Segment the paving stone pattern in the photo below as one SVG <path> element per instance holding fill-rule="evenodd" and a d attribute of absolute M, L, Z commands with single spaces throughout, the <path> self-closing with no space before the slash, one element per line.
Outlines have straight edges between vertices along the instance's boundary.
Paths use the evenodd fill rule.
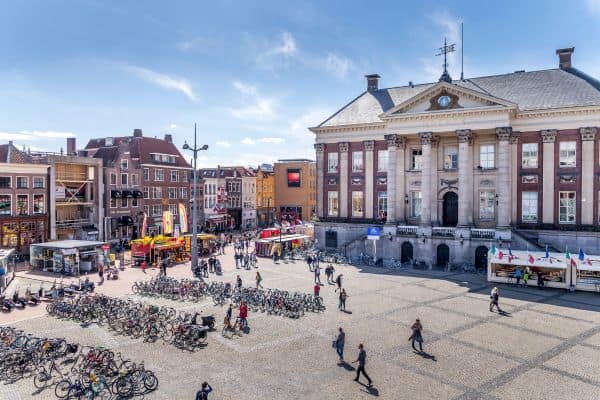
<path fill-rule="evenodd" d="M 488 309 L 490 286 L 482 276 L 423 271 L 392 272 L 375 268 L 340 266 L 335 273 L 344 273 L 344 285 L 348 293 L 347 313 L 338 311 L 335 286 L 325 284 L 321 292 L 328 310 L 319 314 L 309 313 L 297 320 L 251 313 L 249 317 L 250 334 L 228 340 L 219 335 L 225 309 L 208 300 L 195 304 L 147 297 L 141 300 L 189 311 L 197 310 L 205 314 L 214 314 L 219 324 L 217 332 L 210 333 L 207 347 L 193 353 L 175 350 L 171 346 L 115 335 L 99 326 L 82 327 L 74 322 L 61 321 L 44 315 L 43 308 L 0 315 L 0 323 L 9 323 L 39 335 L 64 337 L 85 344 L 107 346 L 134 360 L 144 360 L 146 367 L 154 371 L 160 380 L 159 390 L 145 397 L 149 399 L 192 399 L 202 381 L 209 381 L 215 390 L 211 399 L 421 399 L 562 399 L 593 400 L 600 399 L 600 295 L 500 286 L 500 305 L 508 314 L 490 313 Z M 270 260 L 259 259 L 264 286 L 311 292 L 314 278 L 304 262 L 274 265 Z M 339 366 L 331 343 L 340 325 L 347 333 L 345 353 L 348 362 L 356 359 L 358 343 L 364 343 L 368 354 L 367 370 L 375 384 L 371 389 L 352 381 L 354 374 L 349 365 Z M 118 281 L 105 283 L 98 290 L 109 294 L 138 298 L 130 290 L 132 281 L 150 278 L 157 273 L 154 269 L 146 275 L 134 269 L 123 272 Z M 8 386 L 0 385 L 0 399 L 44 399 L 53 397 L 45 392 L 36 395 L 30 379 Z M 233 282 L 238 273 L 247 285 L 254 283 L 255 271 L 235 270 L 231 255 L 221 256 L 225 275 L 208 279 Z M 412 322 L 418 317 L 423 321 L 426 357 L 414 353 L 407 340 Z M 190 277 L 189 265 L 168 269 L 169 276 Z M 52 279 L 44 275 L 34 279 Z"/>

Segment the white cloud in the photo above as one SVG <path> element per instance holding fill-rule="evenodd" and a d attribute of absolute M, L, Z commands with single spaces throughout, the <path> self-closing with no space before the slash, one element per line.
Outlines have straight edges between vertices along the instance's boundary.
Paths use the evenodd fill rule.
<path fill-rule="evenodd" d="M 255 142 L 253 139 L 246 137 L 240 142 L 243 144 L 248 145 L 252 145 L 256 144 L 256 140 Z"/>
<path fill-rule="evenodd" d="M 585 3 L 590 13 L 597 15 L 600 15 L 600 0 L 585 0 Z"/>
<path fill-rule="evenodd" d="M 186 79 L 174 77 L 164 74 L 142 67 L 130 65 L 123 65 L 122 68 L 127 71 L 133 74 L 139 78 L 160 87 L 170 90 L 174 90 L 183 94 L 191 100 L 196 101 L 197 97 L 193 90 L 192 85 Z"/>
<path fill-rule="evenodd" d="M 239 81 L 234 81 L 232 84 L 235 89 L 242 94 L 242 105 L 237 108 L 231 109 L 231 114 L 238 119 L 247 120 L 263 120 L 276 118 L 277 114 L 275 110 L 276 106 L 275 99 L 262 96 L 256 87 Z"/>
<path fill-rule="evenodd" d="M 324 68 L 325 70 L 342 79 L 346 77 L 348 72 L 352 66 L 352 62 L 346 57 L 331 53 L 329 53 L 324 60 Z"/>
<path fill-rule="evenodd" d="M 269 56 L 276 55 L 281 55 L 285 57 L 294 56 L 297 52 L 297 48 L 296 41 L 294 37 L 291 33 L 287 32 L 283 32 L 280 37 L 280 40 L 278 44 L 267 51 L 265 54 Z"/>
<path fill-rule="evenodd" d="M 177 129 L 178 127 L 178 125 L 174 123 L 172 123 L 169 125 L 169 129 Z"/>
<path fill-rule="evenodd" d="M 307 128 L 316 126 L 330 116 L 333 113 L 329 110 L 323 109 L 313 109 L 307 111 L 294 120 L 287 129 L 286 133 L 290 136 L 298 137 L 296 136 L 304 134 L 313 141 L 312 133 Z"/>
<path fill-rule="evenodd" d="M 215 45 L 214 41 L 204 37 L 195 37 L 190 39 L 179 42 L 176 46 L 181 52 L 187 53 L 199 51 L 207 50 Z"/>
<path fill-rule="evenodd" d="M 264 143 L 273 144 L 280 144 L 286 141 L 285 140 L 285 139 L 278 137 L 266 137 L 260 139 L 260 142 Z"/>
<path fill-rule="evenodd" d="M 57 139 L 63 139 L 73 137 L 75 137 L 75 134 L 71 132 L 47 131 L 36 131 L 23 130 L 16 132 L 0 132 L 0 140 L 27 141 L 31 141 L 43 139 L 48 139 L 52 140 Z"/>
<path fill-rule="evenodd" d="M 231 143 L 230 143 L 226 141 L 219 141 L 215 143 L 215 145 L 220 146 L 227 148 L 231 147 Z"/>

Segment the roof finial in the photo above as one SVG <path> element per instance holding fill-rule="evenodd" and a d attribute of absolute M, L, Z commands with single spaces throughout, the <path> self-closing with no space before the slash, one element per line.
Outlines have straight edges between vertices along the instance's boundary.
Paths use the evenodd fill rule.
<path fill-rule="evenodd" d="M 452 79 L 449 74 L 447 70 L 448 63 L 447 62 L 447 54 L 455 51 L 455 44 L 447 45 L 447 41 L 445 37 L 444 40 L 444 46 L 439 48 L 440 52 L 435 56 L 439 56 L 443 55 L 444 56 L 444 60 L 443 65 L 444 70 L 439 80 L 440 82 L 444 81 L 450 83 L 452 82 Z"/>

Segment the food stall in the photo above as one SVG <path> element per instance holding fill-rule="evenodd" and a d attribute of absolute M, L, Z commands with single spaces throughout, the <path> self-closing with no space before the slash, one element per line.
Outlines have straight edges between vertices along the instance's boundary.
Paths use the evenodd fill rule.
<path fill-rule="evenodd" d="M 66 274 L 71 274 L 75 273 L 79 274 L 97 270 L 98 264 L 104 261 L 104 252 L 103 248 L 104 242 L 83 240 L 63 240 L 51 242 L 34 244 L 30 245 L 30 263 L 32 268 L 44 271 Z"/>
<path fill-rule="evenodd" d="M 210 234 L 202 233 L 197 235 L 197 245 L 198 253 L 200 256 L 213 254 L 216 246 L 217 236 Z M 188 235 L 184 235 L 184 248 L 187 253 L 191 254 L 192 234 Z"/>
<path fill-rule="evenodd" d="M 494 249 L 489 251 L 488 256 L 488 282 L 511 283 L 516 283 L 515 272 L 518 268 L 524 273 L 526 269 L 529 273 L 529 280 L 528 285 L 533 286 L 537 285 L 539 276 L 542 275 L 545 287 L 568 289 L 570 284 L 570 262 L 563 253 L 532 252 L 503 249 Z"/>
<path fill-rule="evenodd" d="M 160 235 L 153 237 L 145 237 L 141 239 L 131 240 L 131 250 L 134 265 L 140 265 L 144 260 L 150 265 L 158 266 L 161 260 L 170 256 L 175 263 L 183 263 L 187 258 L 187 254 L 184 247 L 185 243 L 183 238 L 171 237 Z"/>
<path fill-rule="evenodd" d="M 5 248 L 0 250 L 0 293 L 3 293 L 5 289 L 8 285 L 14 276 L 14 263 L 11 256 L 15 253 L 15 248 Z"/>
<path fill-rule="evenodd" d="M 585 256 L 583 261 L 578 259 L 573 262 L 571 277 L 575 277 L 575 290 L 590 291 L 600 292 L 600 257 L 596 256 Z"/>
<path fill-rule="evenodd" d="M 292 234 L 290 235 L 275 236 L 267 238 L 260 238 L 255 241 L 255 251 L 257 256 L 266 257 L 271 257 L 275 252 L 281 256 L 281 250 L 288 251 L 303 246 L 308 237 L 309 236 L 298 234 Z"/>

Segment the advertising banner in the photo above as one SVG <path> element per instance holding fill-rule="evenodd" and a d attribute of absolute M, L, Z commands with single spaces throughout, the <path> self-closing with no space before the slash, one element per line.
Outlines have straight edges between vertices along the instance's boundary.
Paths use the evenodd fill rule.
<path fill-rule="evenodd" d="M 179 203 L 178 207 L 179 209 L 179 220 L 180 232 L 183 233 L 187 233 L 188 231 L 188 220 L 186 207 L 184 203 Z"/>

